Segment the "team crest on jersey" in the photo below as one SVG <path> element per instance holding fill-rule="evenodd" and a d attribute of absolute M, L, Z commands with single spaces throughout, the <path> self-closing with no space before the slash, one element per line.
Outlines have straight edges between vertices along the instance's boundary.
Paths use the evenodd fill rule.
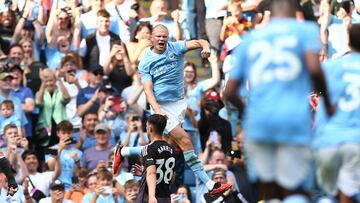
<path fill-rule="evenodd" d="M 169 59 L 174 59 L 174 57 L 175 57 L 173 53 L 170 53 L 169 55 Z"/>

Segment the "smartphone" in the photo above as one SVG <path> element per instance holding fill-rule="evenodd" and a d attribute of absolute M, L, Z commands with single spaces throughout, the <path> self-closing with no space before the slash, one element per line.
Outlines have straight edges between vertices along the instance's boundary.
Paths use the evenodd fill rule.
<path fill-rule="evenodd" d="M 72 184 L 76 184 L 79 183 L 79 180 L 77 176 L 74 176 L 70 179 L 72 180 Z"/>
<path fill-rule="evenodd" d="M 112 187 L 110 186 L 103 186 L 104 192 L 104 194 L 112 194 Z"/>
<path fill-rule="evenodd" d="M 77 140 L 73 137 L 70 138 L 66 141 L 70 141 L 70 143 L 68 145 L 76 144 L 77 142 Z"/>
<path fill-rule="evenodd" d="M 218 136 L 219 136 L 217 131 L 211 131 L 210 133 L 210 137 L 211 143 L 215 143 L 218 142 Z"/>
<path fill-rule="evenodd" d="M 49 155 L 57 156 L 58 154 L 58 150 L 56 149 L 48 148 L 46 149 L 45 150 L 45 154 L 51 154 Z"/>

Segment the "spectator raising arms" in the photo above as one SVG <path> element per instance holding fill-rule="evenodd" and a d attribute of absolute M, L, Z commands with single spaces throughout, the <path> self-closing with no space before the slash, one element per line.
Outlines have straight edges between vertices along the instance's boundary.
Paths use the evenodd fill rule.
<path fill-rule="evenodd" d="M 41 72 L 41 79 L 42 81 L 40 89 L 36 94 L 36 105 L 40 107 L 40 113 L 38 123 L 36 127 L 37 130 L 41 130 L 45 128 L 54 129 L 57 124 L 66 119 L 67 119 L 66 114 L 65 105 L 70 101 L 69 95 L 61 79 L 62 76 L 49 69 L 46 69 Z M 56 84 L 58 81 L 59 89 Z"/>

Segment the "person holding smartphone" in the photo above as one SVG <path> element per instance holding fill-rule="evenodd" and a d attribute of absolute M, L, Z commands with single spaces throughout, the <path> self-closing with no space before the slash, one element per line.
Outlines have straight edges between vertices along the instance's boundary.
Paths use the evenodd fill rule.
<path fill-rule="evenodd" d="M 129 113 L 126 117 L 126 121 L 128 125 L 128 130 L 123 132 L 120 136 L 121 144 L 124 146 L 142 146 L 146 145 L 149 141 L 148 137 L 146 133 L 144 133 L 142 123 L 141 117 L 137 114 L 133 113 Z"/>
<path fill-rule="evenodd" d="M 76 144 L 76 140 L 73 137 L 73 126 L 70 121 L 64 120 L 57 125 L 57 136 L 65 145 L 61 153 L 57 155 L 60 159 L 61 167 L 61 173 L 59 179 L 64 183 L 66 191 L 70 190 L 71 187 L 73 174 L 74 170 L 80 167 L 80 161 L 82 158 L 83 153 L 79 150 L 74 147 L 74 144 Z M 51 156 L 47 161 L 50 169 L 55 168 L 55 159 Z"/>
<path fill-rule="evenodd" d="M 119 201 L 119 194 L 117 189 L 113 187 L 112 182 L 113 184 L 113 176 L 111 172 L 106 169 L 103 169 L 98 172 L 97 176 L 98 182 L 94 192 L 89 193 L 85 195 L 83 200 L 82 203 L 118 203 Z"/>
<path fill-rule="evenodd" d="M 133 113 L 129 113 L 126 117 L 126 121 L 128 125 L 128 129 L 120 134 L 120 138 L 122 146 L 131 147 L 144 146 L 149 143 L 149 139 L 147 133 L 143 131 L 142 121 L 140 116 L 137 114 Z M 127 158 L 129 163 L 129 167 L 130 167 L 136 163 L 138 163 L 139 156 L 132 156 Z"/>

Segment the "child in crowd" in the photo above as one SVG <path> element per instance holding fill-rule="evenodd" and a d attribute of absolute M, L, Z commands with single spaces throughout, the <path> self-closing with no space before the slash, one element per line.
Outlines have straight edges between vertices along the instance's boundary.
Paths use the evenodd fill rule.
<path fill-rule="evenodd" d="M 131 179 L 126 182 L 124 186 L 125 188 L 125 203 L 135 203 L 136 198 L 139 193 L 140 187 L 139 182 L 133 179 Z"/>
<path fill-rule="evenodd" d="M 14 103 L 10 100 L 4 100 L 1 104 L 1 114 L 4 118 L 1 124 L 0 134 L 3 135 L 3 131 L 5 126 L 9 124 L 15 124 L 18 129 L 18 134 L 21 138 L 22 134 L 22 129 L 20 120 L 14 113 Z M 3 143 L 1 140 L 0 143 Z"/>

